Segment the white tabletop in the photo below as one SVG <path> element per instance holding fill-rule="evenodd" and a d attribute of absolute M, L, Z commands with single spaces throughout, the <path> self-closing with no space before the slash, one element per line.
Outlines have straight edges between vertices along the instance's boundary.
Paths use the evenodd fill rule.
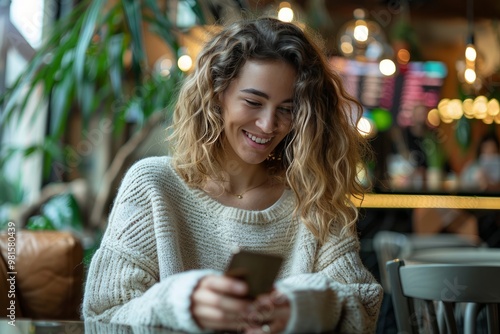
<path fill-rule="evenodd" d="M 461 247 L 459 248 L 440 248 L 419 250 L 414 253 L 412 253 L 410 257 L 404 260 L 408 263 L 438 263 L 461 264 L 489 265 L 500 266 L 500 248 L 487 248 Z"/>

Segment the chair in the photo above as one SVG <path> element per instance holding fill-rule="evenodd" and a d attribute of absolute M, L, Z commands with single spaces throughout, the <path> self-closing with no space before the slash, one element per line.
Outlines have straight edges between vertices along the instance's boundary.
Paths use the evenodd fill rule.
<path fill-rule="evenodd" d="M 426 332 L 435 333 L 458 333 L 458 319 L 454 316 L 454 312 L 461 303 L 465 303 L 465 311 L 463 333 L 468 334 L 475 333 L 477 315 L 481 308 L 485 308 L 487 319 L 488 333 L 495 334 L 500 333 L 499 319 L 500 287 L 497 280 L 500 275 L 500 262 L 491 265 L 481 264 L 414 264 L 405 266 L 404 260 L 394 260 L 387 263 L 388 276 L 392 289 L 391 293 L 395 311 L 396 321 L 399 332 L 412 333 L 418 333 L 425 315 L 430 326 Z M 422 300 L 428 313 L 419 314 L 414 305 L 414 300 Z M 436 303 L 439 308 L 436 314 Z"/>
<path fill-rule="evenodd" d="M 15 239 L 16 256 L 15 261 L 15 283 L 12 287 L 8 284 L 4 284 L 12 271 L 8 266 L 9 244 L 8 235 L 0 232 L 0 278 L 2 282 L 0 286 L 0 309 L 5 310 L 10 304 L 10 300 L 15 300 L 16 310 L 16 318 L 24 317 L 25 318 L 51 320 L 78 320 L 83 288 L 83 249 L 79 240 L 69 232 L 57 231 L 22 231 L 16 232 Z M 10 290 L 15 290 L 15 298 L 7 298 Z M 5 317 L 5 311 L 0 317 Z"/>
<path fill-rule="evenodd" d="M 450 234 L 434 234 L 430 235 L 406 234 L 390 231 L 379 231 L 374 237 L 373 242 L 373 246 L 377 259 L 380 275 L 380 280 L 386 294 L 391 294 L 391 288 L 386 271 L 386 263 L 397 258 L 402 259 L 410 258 L 414 254 L 423 250 L 431 250 L 439 248 L 462 247 L 481 247 L 482 241 L 476 236 L 470 236 Z"/>

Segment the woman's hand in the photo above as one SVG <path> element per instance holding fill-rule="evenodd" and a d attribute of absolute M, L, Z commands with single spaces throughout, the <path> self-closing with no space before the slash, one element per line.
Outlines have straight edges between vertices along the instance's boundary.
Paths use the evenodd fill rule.
<path fill-rule="evenodd" d="M 247 324 L 244 329 L 245 334 L 258 334 L 279 333 L 285 330 L 290 317 L 290 305 L 288 299 L 281 293 L 275 290 L 269 294 L 262 295 L 258 297 L 253 306 L 254 308 L 247 318 Z"/>
<path fill-rule="evenodd" d="M 248 288 L 247 284 L 239 280 L 225 276 L 220 276 L 210 275 L 201 279 L 194 291 L 191 297 L 192 301 L 191 311 L 194 319 L 201 328 L 215 330 L 242 331 L 247 325 L 246 317 L 251 313 L 253 301 L 245 298 L 248 292 Z"/>

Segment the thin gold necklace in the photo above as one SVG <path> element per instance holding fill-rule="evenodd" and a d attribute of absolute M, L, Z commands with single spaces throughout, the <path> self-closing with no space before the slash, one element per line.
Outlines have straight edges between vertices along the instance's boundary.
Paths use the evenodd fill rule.
<path fill-rule="evenodd" d="M 255 189 L 264 185 L 270 180 L 268 179 L 267 178 L 264 182 L 255 186 L 245 190 L 244 192 L 237 194 L 230 191 L 223 186 L 225 192 L 238 198 L 239 199 L 243 199 L 243 195 L 249 191 Z"/>

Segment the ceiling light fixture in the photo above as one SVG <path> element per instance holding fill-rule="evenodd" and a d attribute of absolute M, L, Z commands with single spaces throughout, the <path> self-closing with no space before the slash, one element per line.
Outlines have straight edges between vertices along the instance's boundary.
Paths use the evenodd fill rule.
<path fill-rule="evenodd" d="M 465 81 L 469 84 L 474 84 L 477 78 L 476 71 L 476 64 L 477 52 L 475 48 L 474 41 L 474 32 L 473 9 L 473 0 L 468 0 L 467 3 L 468 32 L 466 43 L 465 56 L 465 66 L 464 77 Z"/>

